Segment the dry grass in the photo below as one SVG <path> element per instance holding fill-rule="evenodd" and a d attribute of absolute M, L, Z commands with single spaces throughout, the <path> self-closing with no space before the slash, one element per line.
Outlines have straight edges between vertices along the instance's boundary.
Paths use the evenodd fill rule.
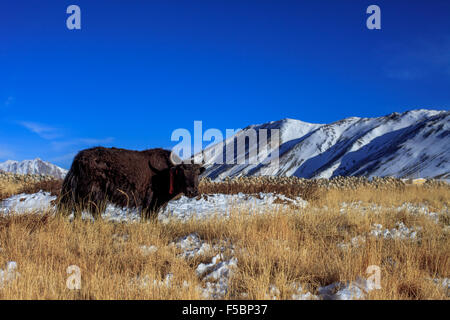
<path fill-rule="evenodd" d="M 306 200 L 318 200 L 318 193 L 320 189 L 317 182 L 314 180 L 306 180 L 301 183 L 281 183 L 277 180 L 271 181 L 260 181 L 255 179 L 250 182 L 252 183 L 247 183 L 237 180 L 218 182 L 211 182 L 203 180 L 200 182 L 199 189 L 200 193 L 205 194 L 213 194 L 217 193 L 226 194 L 233 194 L 244 193 L 248 194 L 267 193 L 275 193 L 282 194 L 288 197 L 294 198 L 299 197 Z"/>
<path fill-rule="evenodd" d="M 361 201 L 367 203 L 379 204 L 385 207 L 390 206 L 399 206 L 406 202 L 417 204 L 426 204 L 430 209 L 439 210 L 446 207 L 450 207 L 450 186 L 439 186 L 428 188 L 417 185 L 409 185 L 404 188 L 399 188 L 387 190 L 368 188 L 359 188 L 355 190 L 327 190 L 319 189 L 317 199 L 314 203 L 315 206 L 325 206 L 336 208 L 343 202 L 356 202 Z"/>
<path fill-rule="evenodd" d="M 6 183 L 6 182 L 0 180 L 0 201 L 11 196 L 12 195 L 19 193 L 20 190 L 23 186 L 23 184 L 18 182 L 10 182 Z"/>
<path fill-rule="evenodd" d="M 390 209 L 364 214 L 358 209 L 347 209 L 344 213 L 340 213 L 340 203 L 356 201 L 379 204 L 386 208 L 400 205 L 404 202 L 425 203 L 431 208 L 441 210 L 449 206 L 450 193 L 448 188 L 427 188 L 413 186 L 405 189 L 387 192 L 382 190 L 360 189 L 352 191 L 318 190 L 318 195 L 306 209 L 285 208 L 259 216 L 248 216 L 245 207 L 233 208 L 231 218 L 200 221 L 160 223 L 156 222 L 121 224 L 102 221 L 90 222 L 78 220 L 70 222 L 65 218 L 40 214 L 0 217 L 0 270 L 9 261 L 16 261 L 21 276 L 0 289 L 0 299 L 202 299 L 201 293 L 197 288 L 206 284 L 196 274 L 195 269 L 200 262 L 209 262 L 217 252 L 211 252 L 204 256 L 188 259 L 177 257 L 179 251 L 169 244 L 182 236 L 197 232 L 201 239 L 211 244 L 223 241 L 233 246 L 238 263 L 232 274 L 226 299 L 267 299 L 270 285 L 275 285 L 280 291 L 278 299 L 291 299 L 293 292 L 292 283 L 297 282 L 313 293 L 321 286 L 337 281 L 354 281 L 358 276 L 367 277 L 366 269 L 370 264 L 381 267 L 381 289 L 370 291 L 367 299 L 448 299 L 447 293 L 428 279 L 450 277 L 450 243 L 448 210 L 437 223 L 426 217 L 407 212 Z M 348 243 L 355 236 L 368 234 L 373 223 L 380 223 L 387 228 L 392 228 L 398 220 L 410 227 L 422 227 L 418 241 L 388 239 L 368 237 L 364 245 L 346 250 L 337 247 L 338 242 Z M 79 266 L 82 273 L 82 290 L 70 290 L 66 288 L 67 268 L 70 264 Z M 162 281 L 169 272 L 175 275 L 171 286 L 153 285 L 153 280 Z M 144 254 L 139 247 L 143 245 L 155 245 L 159 250 L 150 254 Z M 138 279 L 150 279 L 146 286 Z M 232 256 L 228 250 L 224 256 Z"/>
<path fill-rule="evenodd" d="M 16 194 L 25 193 L 29 194 L 39 192 L 40 190 L 44 191 L 49 192 L 53 195 L 59 195 L 62 185 L 63 180 L 49 180 L 33 182 L 32 183 L 23 181 L 14 181 L 4 180 L 0 179 L 0 201 L 9 197 Z"/>
<path fill-rule="evenodd" d="M 58 196 L 60 194 L 62 186 L 62 180 L 49 180 L 47 181 L 42 181 L 30 184 L 25 185 L 20 188 L 19 193 L 23 193 L 30 194 L 38 192 L 42 190 L 43 191 L 50 192 L 50 194 Z"/>

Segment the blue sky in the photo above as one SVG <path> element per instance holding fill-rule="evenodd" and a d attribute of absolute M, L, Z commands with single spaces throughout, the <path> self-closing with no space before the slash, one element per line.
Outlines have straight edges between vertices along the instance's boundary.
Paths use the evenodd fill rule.
<path fill-rule="evenodd" d="M 336 1 L 230 0 L 226 1 L 114 0 L 29 1 L 7 0 L 0 3 L 0 161 L 11 159 L 21 160 L 38 157 L 68 168 L 75 153 L 83 148 L 99 145 L 138 149 L 173 146 L 177 143 L 170 141 L 172 131 L 178 128 L 193 130 L 193 120 L 202 120 L 204 128 L 233 129 L 288 117 L 310 122 L 325 123 L 351 116 L 371 117 L 417 108 L 450 109 L 450 1 L 368 1 L 350 0 Z M 366 7 L 375 3 L 381 7 L 381 30 L 367 30 L 366 25 Z M 66 29 L 66 8 L 72 4 L 80 5 L 82 30 Z"/>

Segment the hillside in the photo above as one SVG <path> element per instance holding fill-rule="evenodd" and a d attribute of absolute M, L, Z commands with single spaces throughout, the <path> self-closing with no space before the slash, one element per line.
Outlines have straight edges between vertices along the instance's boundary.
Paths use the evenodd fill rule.
<path fill-rule="evenodd" d="M 314 124 L 292 119 L 286 119 L 247 127 L 226 141 L 248 134 L 249 130 L 255 129 L 257 133 L 261 129 L 280 129 L 279 165 L 268 163 L 256 163 L 247 159 L 246 164 L 218 164 L 219 157 L 226 158 L 226 149 L 220 143 L 204 150 L 218 155 L 205 165 L 207 169 L 203 176 L 218 180 L 228 177 L 251 175 L 295 176 L 306 178 L 330 178 L 336 176 L 392 176 L 400 178 L 415 178 L 420 177 L 450 179 L 450 112 L 420 109 L 401 113 L 393 113 L 382 117 L 368 118 L 351 117 L 328 124 Z M 259 141 L 244 152 L 246 159 L 253 148 L 261 148 Z M 234 160 L 244 156 L 235 151 L 233 156 Z"/>
<path fill-rule="evenodd" d="M 48 162 L 42 160 L 37 158 L 33 160 L 25 160 L 20 162 L 11 160 L 8 160 L 0 164 L 0 170 L 7 172 L 22 174 L 32 174 L 49 175 L 59 179 L 63 179 L 68 171 Z"/>

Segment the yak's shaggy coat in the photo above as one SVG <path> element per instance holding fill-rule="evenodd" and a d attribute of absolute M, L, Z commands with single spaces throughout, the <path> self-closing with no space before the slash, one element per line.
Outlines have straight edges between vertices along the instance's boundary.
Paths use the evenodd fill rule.
<path fill-rule="evenodd" d="M 143 151 L 136 151 L 113 148 L 96 147 L 79 152 L 75 158 L 69 171 L 63 183 L 60 201 L 60 205 L 67 206 L 71 209 L 88 209 L 91 213 L 96 214 L 103 212 L 107 201 L 122 207 L 135 207 L 140 208 L 149 213 L 156 211 L 179 193 L 187 191 L 185 187 L 194 186 L 194 190 L 188 190 L 191 196 L 196 195 L 200 170 L 200 166 L 187 164 L 175 165 L 170 158 L 171 151 L 160 149 L 151 149 Z"/>

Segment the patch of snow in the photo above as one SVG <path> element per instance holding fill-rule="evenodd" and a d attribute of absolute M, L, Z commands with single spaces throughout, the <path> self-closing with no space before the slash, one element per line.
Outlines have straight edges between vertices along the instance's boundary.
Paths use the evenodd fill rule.
<path fill-rule="evenodd" d="M 316 295 L 309 293 L 311 292 L 305 292 L 307 293 L 294 294 L 292 295 L 292 299 L 295 300 L 318 300 L 318 297 Z"/>
<path fill-rule="evenodd" d="M 165 279 L 160 281 L 154 280 L 153 281 L 153 286 L 158 287 L 170 287 L 172 284 L 173 279 L 173 275 L 174 274 L 170 273 L 166 275 Z"/>
<path fill-rule="evenodd" d="M 385 211 L 394 210 L 398 212 L 405 211 L 414 215 L 423 215 L 429 218 L 436 223 L 440 222 L 439 221 L 439 216 L 448 213 L 448 209 L 446 206 L 439 212 L 434 212 L 430 210 L 426 204 L 415 204 L 407 202 L 403 203 L 402 205 L 397 207 L 393 206 L 388 207 L 384 207 L 380 205 L 371 203 L 366 204 L 361 201 L 355 201 L 350 203 L 342 202 L 340 205 L 340 213 L 344 214 L 349 209 L 357 210 L 364 214 L 369 212 L 372 213 L 380 213 L 381 211 Z M 326 210 L 325 206 L 323 209 Z"/>
<path fill-rule="evenodd" d="M 47 210 L 54 210 L 51 204 L 52 201 L 56 200 L 57 196 L 53 196 L 48 192 L 41 191 L 33 194 L 20 194 L 12 196 L 4 200 L 0 204 L 0 213 L 7 214 L 11 214 L 13 213 L 22 214 L 40 212 Z"/>
<path fill-rule="evenodd" d="M 202 263 L 197 267 L 196 272 L 199 277 L 203 277 L 204 280 L 210 280 L 205 283 L 206 287 L 203 290 L 203 294 L 204 298 L 209 299 L 218 299 L 222 298 L 227 294 L 229 285 L 229 279 L 232 273 L 232 269 L 237 266 L 237 258 L 231 258 L 228 260 L 224 260 L 223 254 L 219 254 L 212 258 L 211 263 L 206 264 Z M 204 276 L 202 275 L 207 274 Z"/>
<path fill-rule="evenodd" d="M 350 300 L 365 299 L 365 294 L 370 291 L 375 289 L 374 284 L 370 281 L 359 277 L 355 280 L 357 281 L 341 283 L 343 282 L 336 282 L 326 286 L 320 287 L 318 290 L 319 296 L 324 300 Z"/>
<path fill-rule="evenodd" d="M 439 215 L 440 213 L 430 211 L 427 205 L 423 204 L 419 204 L 417 205 L 407 202 L 405 202 L 395 210 L 400 211 L 405 211 L 418 215 L 424 215 L 431 219 L 436 223 L 440 222 L 439 221 Z M 446 207 L 445 206 L 441 212 L 442 215 L 443 214 L 448 211 Z"/>
<path fill-rule="evenodd" d="M 279 289 L 273 284 L 270 284 L 268 289 L 268 293 L 265 294 L 265 299 L 270 300 L 278 300 L 279 297 L 281 293 Z"/>
<path fill-rule="evenodd" d="M 276 210 L 283 206 L 290 205 L 302 208 L 307 207 L 307 202 L 300 198 L 291 199 L 283 195 L 268 193 L 261 193 L 256 196 L 247 195 L 240 193 L 235 195 L 220 194 L 204 195 L 200 199 L 190 198 L 183 196 L 176 200 L 170 201 L 166 207 L 158 214 L 158 219 L 163 222 L 167 222 L 171 220 L 186 221 L 192 218 L 201 219 L 211 218 L 215 216 L 224 217 L 228 217 L 233 207 L 237 206 L 248 208 L 248 214 L 260 214 Z M 16 195 L 4 200 L 0 204 L 0 213 L 7 214 L 20 214 L 46 211 L 55 212 L 56 208 L 52 203 L 57 197 L 47 192 L 40 191 L 34 194 L 22 194 Z M 120 208 L 112 204 L 108 204 L 102 218 L 108 221 L 119 222 L 137 222 L 141 220 L 140 209 Z M 89 220 L 95 220 L 90 213 L 82 212 L 82 219 Z M 68 219 L 74 219 L 73 212 Z"/>
<path fill-rule="evenodd" d="M 319 300 L 319 298 L 318 296 L 313 294 L 308 291 L 304 290 L 301 284 L 295 282 L 294 284 L 293 282 L 291 286 L 293 290 L 294 288 L 295 293 L 292 295 L 292 299 L 295 300 Z"/>
<path fill-rule="evenodd" d="M 131 282 L 132 285 L 142 289 L 147 288 L 150 286 L 153 286 L 153 288 L 175 288 L 179 289 L 183 288 L 187 288 L 190 286 L 189 282 L 185 281 L 184 280 L 182 286 L 176 285 L 173 282 L 174 277 L 173 273 L 168 273 L 163 280 L 161 280 L 151 279 L 148 275 L 135 277 Z"/>
<path fill-rule="evenodd" d="M 450 297 L 450 278 L 435 278 L 433 279 L 429 279 L 431 280 L 437 285 L 443 289 L 446 293 L 447 296 Z"/>
<path fill-rule="evenodd" d="M 0 204 L 0 213 L 5 214 L 20 214 L 50 212 L 55 213 L 57 207 L 51 203 L 57 199 L 57 197 L 52 195 L 48 192 L 40 191 L 33 194 L 20 194 L 12 196 L 4 200 Z M 120 222 L 133 222 L 140 221 L 140 211 L 136 209 L 120 208 L 111 204 L 108 204 L 105 211 L 102 215 L 102 218 L 109 221 Z M 86 212 L 82 212 L 82 219 L 89 220 L 93 220 L 92 215 Z M 69 217 L 70 220 L 74 219 L 74 214 L 72 213 Z"/>
<path fill-rule="evenodd" d="M 177 241 L 170 244 L 173 245 L 178 249 L 183 250 L 178 256 L 186 259 L 190 259 L 200 255 L 205 255 L 211 250 L 211 246 L 205 242 L 201 240 L 199 236 L 195 233 L 193 233 L 181 238 Z"/>
<path fill-rule="evenodd" d="M 144 255 L 149 255 L 154 253 L 159 249 L 155 246 L 153 245 L 147 246 L 148 245 L 143 245 L 141 246 L 140 247 L 141 253 Z"/>
<path fill-rule="evenodd" d="M 353 210 L 358 210 L 363 214 L 364 214 L 368 211 L 375 212 L 382 210 L 384 208 L 380 205 L 374 204 L 371 203 L 366 205 L 361 201 L 357 201 L 349 203 L 343 202 L 342 202 L 340 206 L 340 213 L 346 213 L 346 211 L 350 209 Z"/>
<path fill-rule="evenodd" d="M 413 240 L 417 240 L 418 232 L 422 230 L 422 227 L 413 227 L 409 228 L 402 222 L 397 222 L 394 228 L 390 229 L 383 229 L 383 226 L 380 224 L 373 224 L 372 229 L 369 233 L 370 236 L 387 239 Z M 342 242 L 337 244 L 338 248 L 345 250 L 352 248 L 358 248 L 362 246 L 366 242 L 366 238 L 360 235 L 352 238 L 349 243 Z"/>
<path fill-rule="evenodd" d="M 237 264 L 237 259 L 233 257 L 225 261 L 223 253 L 229 245 L 222 243 L 212 246 L 200 239 L 199 234 L 194 233 L 183 237 L 170 244 L 183 252 L 177 255 L 181 258 L 190 259 L 201 255 L 205 255 L 213 251 L 219 251 L 220 253 L 213 257 L 210 263 L 200 263 L 196 269 L 197 276 L 205 281 L 205 288 L 199 286 L 198 288 L 205 299 L 219 299 L 224 297 L 228 291 L 229 281 L 232 270 Z M 229 252 L 234 253 L 232 245 Z"/>
<path fill-rule="evenodd" d="M 0 269 L 0 289 L 3 288 L 9 283 L 13 281 L 20 276 L 20 274 L 17 270 L 17 263 L 14 261 L 10 261 L 8 262 L 7 262 L 5 270 Z"/>
<path fill-rule="evenodd" d="M 201 287 L 197 288 L 203 293 L 201 293 L 203 298 L 206 299 L 211 299 L 215 300 L 217 299 L 221 299 L 225 296 L 228 291 L 228 279 L 222 279 L 222 278 L 215 282 L 209 282 L 209 281 L 205 283 L 205 288 Z"/>
<path fill-rule="evenodd" d="M 366 241 L 366 239 L 362 236 L 354 236 L 350 241 L 350 243 L 346 243 L 342 242 L 337 244 L 337 245 L 340 249 L 344 249 L 357 248 L 363 245 Z"/>
<path fill-rule="evenodd" d="M 294 291 L 291 297 L 294 300 L 353 300 L 364 299 L 367 293 L 377 288 L 375 284 L 359 276 L 355 281 L 351 282 L 350 281 L 344 282 L 337 282 L 317 288 L 317 295 L 316 295 L 304 289 L 300 283 L 295 282 L 290 285 Z M 280 292 L 276 286 L 270 285 L 268 294 L 266 294 L 266 299 L 270 299 L 274 300 L 278 299 Z"/>
<path fill-rule="evenodd" d="M 119 242 L 127 242 L 129 239 L 129 235 L 127 234 L 113 234 L 112 238 L 113 238 L 114 241 Z"/>
<path fill-rule="evenodd" d="M 413 227 L 409 228 L 402 222 L 396 222 L 396 228 L 388 229 L 383 229 L 383 226 L 380 224 L 373 224 L 373 228 L 370 232 L 370 235 L 377 237 L 381 237 L 387 239 L 404 239 L 402 240 L 411 239 L 416 239 L 418 230 L 419 231 L 423 229 L 420 227 Z"/>
<path fill-rule="evenodd" d="M 105 211 L 102 215 L 102 219 L 115 222 L 139 222 L 141 219 L 140 209 L 121 208 L 116 206 L 112 204 L 108 204 Z M 82 213 L 86 215 L 86 216 L 91 215 L 84 212 Z"/>
<path fill-rule="evenodd" d="M 308 203 L 301 198 L 291 199 L 281 195 L 270 193 L 261 193 L 257 196 L 249 195 L 240 193 L 232 195 L 222 194 L 203 195 L 200 199 L 190 198 L 183 196 L 176 200 L 170 201 L 164 210 L 159 213 L 158 219 L 165 223 L 172 219 L 184 221 L 192 219 L 202 219 L 216 217 L 229 217 L 232 209 L 238 206 L 241 208 L 244 207 L 248 209 L 248 214 L 259 214 L 279 209 L 281 206 L 292 205 L 301 208 L 305 208 Z M 283 204 L 277 203 L 281 201 Z"/>
<path fill-rule="evenodd" d="M 204 279 L 209 280 L 217 280 L 220 278 L 228 277 L 230 274 L 230 268 L 237 266 L 237 258 L 232 258 L 228 260 L 224 260 L 223 254 L 218 254 L 212 258 L 211 262 L 207 264 L 202 263 L 197 266 L 196 270 L 197 276 L 201 276 L 207 273 Z"/>

